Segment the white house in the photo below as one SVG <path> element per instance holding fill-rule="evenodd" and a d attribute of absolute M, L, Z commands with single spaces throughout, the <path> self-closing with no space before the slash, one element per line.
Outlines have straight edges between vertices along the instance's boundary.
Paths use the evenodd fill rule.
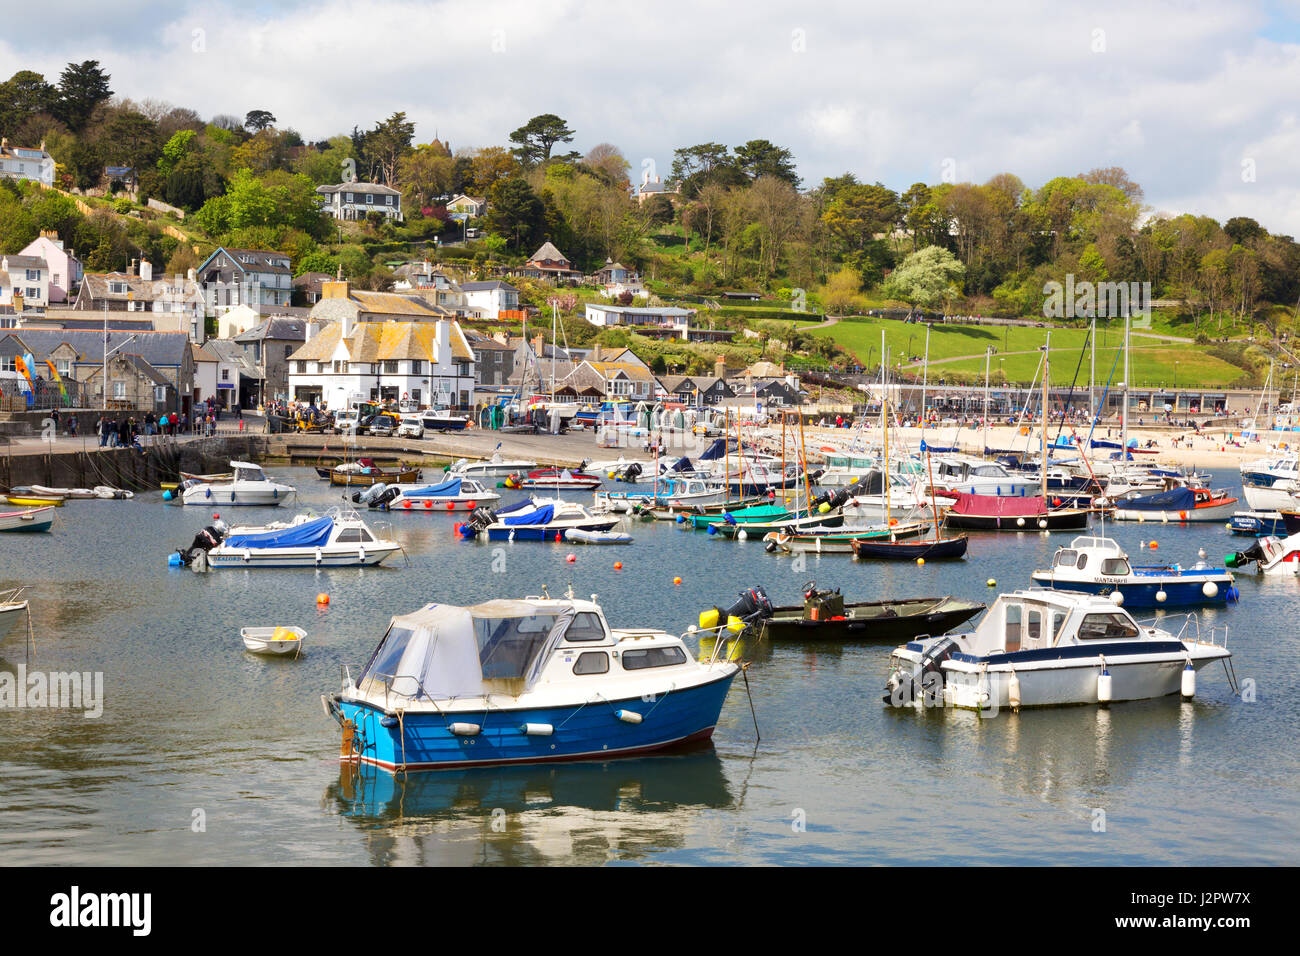
<path fill-rule="evenodd" d="M 83 268 L 81 263 L 71 251 L 65 249 L 62 241 L 54 231 L 42 231 L 39 237 L 20 250 L 20 255 L 37 257 L 43 259 L 47 265 L 49 274 L 49 291 L 48 300 L 51 304 L 68 302 L 71 289 L 79 285 L 83 275 Z"/>
<path fill-rule="evenodd" d="M 24 309 L 44 309 L 49 305 L 50 283 L 50 272 L 44 259 L 31 255 L 2 255 L 0 259 L 0 305 L 16 305 L 15 298 L 20 298 Z"/>
<path fill-rule="evenodd" d="M 587 304 L 585 314 L 587 321 L 594 325 L 605 327 L 619 326 L 634 327 L 639 331 L 656 331 L 684 340 L 688 339 L 691 319 L 696 315 L 695 310 L 672 307 L 636 307 L 600 304 Z"/>
<path fill-rule="evenodd" d="M 55 162 L 42 141 L 39 148 L 11 147 L 7 138 L 0 138 L 0 177 L 18 180 L 28 180 L 42 183 L 47 186 L 52 186 L 54 181 Z"/>
<path fill-rule="evenodd" d="M 289 357 L 289 390 L 292 400 L 322 403 L 333 409 L 345 408 L 359 400 L 409 401 L 421 407 L 470 407 L 475 383 L 474 354 L 457 322 L 442 318 L 434 322 L 359 321 L 354 317 L 345 317 L 311 334 L 307 342 Z"/>
<path fill-rule="evenodd" d="M 385 185 L 352 181 L 343 183 L 318 186 L 316 191 L 321 197 L 324 211 L 335 218 L 342 220 L 363 220 L 370 212 L 378 212 L 399 222 L 403 220 L 401 208 L 401 195 L 399 191 Z"/>
<path fill-rule="evenodd" d="M 499 280 L 461 283 L 460 290 L 464 294 L 466 313 L 475 318 L 497 319 L 502 310 L 519 310 L 519 291 L 509 284 Z"/>
<path fill-rule="evenodd" d="M 262 307 L 276 308 L 290 305 L 293 287 L 290 256 L 272 251 L 219 247 L 196 269 L 196 276 L 202 287 L 208 313 L 220 317 L 224 311 L 243 305 L 251 306 L 256 310 Z"/>

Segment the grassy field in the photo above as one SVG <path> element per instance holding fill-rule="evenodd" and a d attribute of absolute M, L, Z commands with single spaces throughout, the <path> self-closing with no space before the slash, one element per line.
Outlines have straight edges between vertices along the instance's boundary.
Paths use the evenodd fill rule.
<path fill-rule="evenodd" d="M 1087 335 L 1087 329 L 944 325 L 931 328 L 929 351 L 931 379 L 954 375 L 983 380 L 986 349 L 995 348 L 990 366 L 995 378 L 1000 369 L 1012 382 L 1029 382 L 1039 365 L 1039 350 L 1051 332 L 1052 377 L 1056 382 L 1073 378 Z M 1176 371 L 1178 383 L 1223 387 L 1241 378 L 1244 369 L 1209 354 L 1204 346 L 1133 335 L 1131 361 L 1133 385 L 1173 385 Z M 861 364 L 874 367 L 879 361 L 882 328 L 891 354 L 890 366 L 909 365 L 926 355 L 926 326 L 884 319 L 846 321 L 827 327 L 810 329 L 808 334 L 828 337 L 855 355 Z M 1096 347 L 1096 376 L 1101 384 L 1108 378 L 1117 355 L 1121 358 L 1114 374 L 1117 382 L 1122 376 L 1122 325 L 1115 328 L 1098 327 Z M 1079 374 L 1086 382 L 1091 349 Z"/>

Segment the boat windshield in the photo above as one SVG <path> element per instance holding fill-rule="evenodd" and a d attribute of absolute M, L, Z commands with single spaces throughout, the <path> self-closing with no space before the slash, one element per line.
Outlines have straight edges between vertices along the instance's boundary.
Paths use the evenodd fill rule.
<path fill-rule="evenodd" d="M 1102 560 L 1101 573 L 1105 575 L 1125 575 L 1129 574 L 1130 570 L 1128 562 L 1123 558 L 1111 558 Z"/>
<path fill-rule="evenodd" d="M 236 468 L 234 474 L 235 480 L 244 481 L 265 481 L 265 475 L 259 467 L 244 467 Z"/>
<path fill-rule="evenodd" d="M 1113 640 L 1139 637 L 1139 631 L 1136 625 L 1124 615 L 1117 613 L 1109 614 L 1089 614 L 1085 616 L 1078 629 L 1078 640 Z"/>
<path fill-rule="evenodd" d="M 474 618 L 473 623 L 475 636 L 478 646 L 482 675 L 485 680 L 517 680 L 525 677 L 536 656 L 545 644 L 557 620 L 557 614 L 538 614 L 528 616 L 499 618 Z"/>

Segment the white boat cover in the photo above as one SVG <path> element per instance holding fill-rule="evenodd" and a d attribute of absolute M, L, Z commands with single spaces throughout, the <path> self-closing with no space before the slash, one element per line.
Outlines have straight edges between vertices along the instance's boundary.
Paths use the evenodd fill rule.
<path fill-rule="evenodd" d="M 399 703 L 404 699 L 449 699 L 500 694 L 517 696 L 531 688 L 550 652 L 564 634 L 575 613 L 571 606 L 535 603 L 527 600 L 495 600 L 469 607 L 431 604 L 411 614 L 394 617 L 384 638 L 369 661 L 358 682 L 360 692 L 381 695 L 387 690 Z"/>

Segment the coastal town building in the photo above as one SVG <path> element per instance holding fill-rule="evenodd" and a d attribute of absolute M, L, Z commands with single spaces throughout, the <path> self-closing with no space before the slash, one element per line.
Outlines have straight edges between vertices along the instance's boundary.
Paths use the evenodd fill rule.
<path fill-rule="evenodd" d="M 242 383 L 247 399 L 254 404 L 275 400 L 286 400 L 290 397 L 289 358 L 307 339 L 309 323 L 302 318 L 273 316 L 267 318 L 254 328 L 233 337 L 232 341 L 242 348 L 245 356 L 256 370 Z"/>
<path fill-rule="evenodd" d="M 13 305 L 17 309 L 44 309 L 49 305 L 50 287 L 50 272 L 44 259 L 34 255 L 0 255 L 0 305 Z"/>
<path fill-rule="evenodd" d="M 83 275 L 83 263 L 69 250 L 65 249 L 63 242 L 53 230 L 45 230 L 34 240 L 19 251 L 20 255 L 40 258 L 46 263 L 49 275 L 49 287 L 48 302 L 53 305 L 68 302 L 72 290 L 79 286 Z"/>
<path fill-rule="evenodd" d="M 205 299 L 192 269 L 187 277 L 175 276 L 154 278 L 152 266 L 148 260 L 141 260 L 138 275 L 133 261 L 127 272 L 89 273 L 84 275 L 73 308 L 78 311 L 117 311 L 151 313 L 157 330 L 185 331 L 195 342 L 203 342 Z"/>
<path fill-rule="evenodd" d="M 386 185 L 354 181 L 345 183 L 320 185 L 316 190 L 321 199 L 323 211 L 339 220 L 352 221 L 363 220 L 371 213 L 377 213 L 399 222 L 403 221 L 400 191 Z"/>
<path fill-rule="evenodd" d="M 501 280 L 462 282 L 459 287 L 464 297 L 464 309 L 470 317 L 484 319 L 499 319 L 503 311 L 518 311 L 520 302 L 519 292 L 515 287 Z"/>
<path fill-rule="evenodd" d="M 289 256 L 281 253 L 259 250 L 218 247 L 195 271 L 202 288 L 208 314 L 218 316 L 231 308 L 246 305 L 259 309 L 291 305 L 293 280 Z"/>
<path fill-rule="evenodd" d="M 47 150 L 43 140 L 38 148 L 11 146 L 7 138 L 0 138 L 0 177 L 15 180 L 24 180 L 38 182 L 48 186 L 53 186 L 56 163 Z"/>

